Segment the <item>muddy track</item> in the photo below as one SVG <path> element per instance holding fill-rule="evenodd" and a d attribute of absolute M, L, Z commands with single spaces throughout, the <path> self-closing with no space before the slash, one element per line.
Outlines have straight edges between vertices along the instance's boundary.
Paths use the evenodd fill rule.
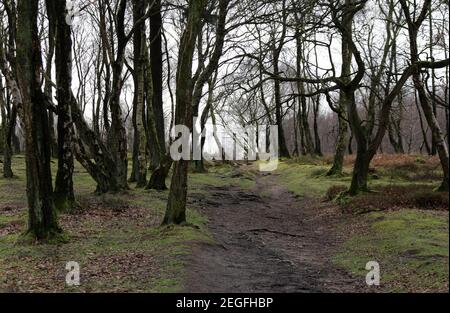
<path fill-rule="evenodd" d="M 295 197 L 277 182 L 275 175 L 262 176 L 258 175 L 255 188 L 251 191 L 242 191 L 238 187 L 212 188 L 211 197 L 201 199 L 194 197 L 193 201 L 200 203 L 201 211 L 209 217 L 208 227 L 217 244 L 211 245 L 203 244 L 195 246 L 193 253 L 188 260 L 188 275 L 185 285 L 185 292 L 349 292 L 361 290 L 360 281 L 330 264 L 330 258 L 341 239 L 337 237 L 334 228 L 338 220 L 337 215 L 318 209 L 323 205 L 313 199 Z"/>

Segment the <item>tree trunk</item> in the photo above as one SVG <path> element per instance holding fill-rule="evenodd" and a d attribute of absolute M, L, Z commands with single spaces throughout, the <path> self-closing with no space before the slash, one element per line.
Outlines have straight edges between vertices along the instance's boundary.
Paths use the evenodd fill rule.
<path fill-rule="evenodd" d="M 340 175 L 342 174 L 344 161 L 345 153 L 347 147 L 348 137 L 348 124 L 346 120 L 342 117 L 338 115 L 338 134 L 336 144 L 334 157 L 333 161 L 333 165 L 327 173 L 327 176 Z M 344 99 L 340 100 L 341 114 L 345 114 L 345 110 L 343 105 Z M 341 97 L 342 99 L 342 92 Z"/>
<path fill-rule="evenodd" d="M 0 103 L 1 113 L 3 125 L 3 139 L 3 174 L 4 178 L 13 178 L 14 174 L 12 170 L 12 161 L 13 151 L 12 142 L 17 116 L 17 110 L 14 104 L 11 106 L 9 102 L 9 99 L 5 99 L 4 95 L 2 91 L 0 91 Z M 1 79 L 0 80 L 0 90 L 3 90 Z"/>
<path fill-rule="evenodd" d="M 370 161 L 368 158 L 368 149 L 370 133 L 370 125 L 366 126 L 362 125 L 358 112 L 355 100 L 355 91 L 364 75 L 365 67 L 358 50 L 353 42 L 353 32 L 352 28 L 355 4 L 352 0 L 346 0 L 345 4 L 344 13 L 342 19 L 342 26 L 341 30 L 342 34 L 342 73 L 346 86 L 341 89 L 341 97 L 340 101 L 343 101 L 343 105 L 346 107 L 348 120 L 353 135 L 357 144 L 357 155 L 353 170 L 352 182 L 349 190 L 349 194 L 354 195 L 362 191 L 367 191 L 367 185 L 368 169 Z M 352 71 L 351 66 L 353 57 L 355 57 L 358 67 L 358 73 L 352 81 L 351 76 Z"/>
<path fill-rule="evenodd" d="M 290 154 L 288 150 L 284 133 L 283 120 L 282 108 L 281 93 L 281 84 L 279 80 L 274 80 L 274 88 L 275 110 L 275 116 L 278 129 L 279 155 L 279 157 L 290 158 Z M 284 44 L 284 40 L 286 32 L 286 25 L 283 25 L 283 28 L 280 40 L 278 46 L 276 44 L 276 40 L 275 35 L 272 41 L 272 63 L 274 73 L 277 75 L 279 74 L 279 61 L 281 50 Z M 284 1 L 283 3 L 283 17 L 285 15 Z"/>
<path fill-rule="evenodd" d="M 51 79 L 52 75 L 52 65 L 55 52 L 55 43 L 57 16 L 55 16 L 55 5 L 56 1 L 46 0 L 46 5 L 48 20 L 48 50 L 46 58 L 45 81 L 44 94 L 51 102 L 53 98 L 52 87 L 52 83 Z M 49 131 L 51 139 L 51 152 L 53 158 L 58 158 L 58 146 L 57 137 L 55 131 L 55 122 L 54 113 L 51 111 L 49 111 Z"/>
<path fill-rule="evenodd" d="M 148 183 L 146 189 L 165 190 L 167 189 L 166 184 L 166 180 L 172 163 L 169 156 L 165 155 L 164 150 L 161 150 L 161 145 L 159 144 L 159 140 L 157 126 L 156 117 L 153 105 L 152 106 L 154 93 L 153 87 L 154 85 L 153 81 L 152 68 L 148 53 L 148 49 L 145 50 L 146 64 L 146 82 L 147 116 L 146 120 L 147 134 L 147 146 L 151 156 L 151 164 L 152 174 Z"/>
<path fill-rule="evenodd" d="M 206 0 L 190 0 L 188 8 L 188 12 L 187 23 L 180 42 L 179 57 L 177 71 L 176 110 L 175 125 L 186 125 L 192 132 L 192 95 L 193 91 L 192 70 L 193 57 L 195 48 L 195 41 L 191 39 L 194 38 L 200 29 L 201 17 L 206 4 Z M 167 207 L 164 219 L 162 224 L 183 224 L 186 220 L 187 179 L 189 162 L 183 159 L 174 163 L 174 167 Z"/>
<path fill-rule="evenodd" d="M 73 185 L 74 157 L 73 154 L 73 126 L 70 101 L 72 80 L 72 48 L 71 29 L 65 20 L 66 0 L 54 0 L 56 24 L 56 57 L 55 55 L 58 110 L 58 119 L 57 123 L 58 137 L 58 169 L 55 184 L 55 206 L 60 211 L 69 211 L 74 208 L 75 200 Z"/>
<path fill-rule="evenodd" d="M 139 168 L 139 136 L 137 128 L 136 117 L 137 110 L 136 105 L 137 105 L 135 100 L 133 100 L 133 111 L 132 115 L 133 133 L 132 159 L 132 167 L 130 177 L 128 181 L 129 183 L 133 183 L 137 181 L 138 174 Z M 135 96 L 136 98 L 136 93 Z"/>
<path fill-rule="evenodd" d="M 117 54 L 112 66 L 113 71 L 112 92 L 111 98 L 109 103 L 109 107 L 111 115 L 111 123 L 109 131 L 107 135 L 107 140 L 108 148 L 114 161 L 114 165 L 108 169 L 116 179 L 116 186 L 117 190 L 111 190 L 115 192 L 128 189 L 127 174 L 128 166 L 127 143 L 127 139 L 124 119 L 122 115 L 122 110 L 120 100 L 122 85 L 122 73 L 125 57 L 125 52 L 127 41 L 125 33 L 125 24 L 126 0 L 121 0 L 118 5 L 116 26 L 117 24 Z"/>
<path fill-rule="evenodd" d="M 134 133 L 135 131 L 134 139 L 133 164 L 135 172 L 135 177 L 137 184 L 136 188 L 142 188 L 146 186 L 147 182 L 146 176 L 147 172 L 146 140 L 146 133 L 144 125 L 145 113 L 144 69 L 145 63 L 144 49 L 146 49 L 145 38 L 145 23 L 141 23 L 136 29 L 134 33 L 134 39 L 133 43 L 134 49 L 134 80 L 135 90 L 134 94 L 135 124 Z M 134 23 L 136 24 L 138 20 L 144 16 L 145 8 L 143 1 L 133 1 L 133 15 Z"/>
<path fill-rule="evenodd" d="M 275 80 L 274 83 L 275 93 L 274 91 L 275 103 L 275 115 L 278 128 L 279 153 L 279 157 L 289 158 L 290 156 L 286 143 L 284 132 L 282 114 L 282 110 L 280 84 L 279 80 Z M 274 72 L 278 74 L 278 56 L 274 58 Z"/>
<path fill-rule="evenodd" d="M 302 119 L 302 123 L 301 124 L 303 129 L 302 133 L 304 137 L 304 149 L 306 154 L 314 155 L 314 146 L 311 134 L 310 129 L 308 118 L 307 98 L 303 96 L 300 96 L 300 102 L 301 110 L 298 111 L 302 114 L 300 114 L 300 118 Z M 300 82 L 299 81 L 298 86 L 300 94 L 304 94 L 305 92 L 304 84 Z"/>
<path fill-rule="evenodd" d="M 422 81 L 418 70 L 413 75 L 413 81 L 416 89 L 418 90 L 419 98 L 425 117 L 429 126 L 431 130 L 432 136 L 433 141 L 438 153 L 440 160 L 443 172 L 443 180 L 441 184 L 438 189 L 440 191 L 449 191 L 449 154 L 447 146 L 439 125 L 439 124 L 433 111 L 433 108 L 426 94 Z"/>
<path fill-rule="evenodd" d="M 320 104 L 320 96 L 317 96 L 315 105 L 314 106 L 314 121 L 313 125 L 314 129 L 314 134 L 315 148 L 314 153 L 319 156 L 322 156 L 321 142 L 319 133 L 318 124 L 318 119 Z"/>
<path fill-rule="evenodd" d="M 170 157 L 171 156 L 164 156 L 158 167 L 154 170 L 152 174 L 146 189 L 152 189 L 160 191 L 167 190 L 166 181 L 167 178 L 171 167 L 173 162 L 172 161 Z"/>
<path fill-rule="evenodd" d="M 362 144 L 358 143 L 356 160 L 353 169 L 353 174 L 350 188 L 348 192 L 351 195 L 355 195 L 362 191 L 367 191 L 368 189 L 367 183 L 370 160 L 368 156 L 367 144 L 366 146 L 362 141 Z"/>
<path fill-rule="evenodd" d="M 161 0 L 150 1 L 152 4 L 152 10 L 150 16 L 150 57 L 152 82 L 153 88 L 152 103 L 155 119 L 158 142 L 161 155 L 164 155 L 166 151 L 165 136 L 164 110 L 163 107 L 163 65 L 162 42 L 162 27 L 161 4 Z"/>
<path fill-rule="evenodd" d="M 202 112 L 200 119 L 200 129 L 202 132 L 206 125 L 207 120 L 213 104 L 214 98 L 213 99 L 214 93 L 214 87 L 216 82 L 217 76 L 217 70 L 215 74 L 208 82 L 208 98 L 205 106 Z M 206 138 L 202 136 L 200 139 L 200 153 L 201 151 L 200 160 L 195 160 L 195 173 L 207 173 L 207 169 L 205 167 L 204 163 L 203 152 L 206 140 Z"/>
<path fill-rule="evenodd" d="M 348 116 L 351 112 L 347 111 L 351 108 L 351 103 L 353 100 L 353 91 L 340 89 L 340 91 L 338 108 L 340 116 L 339 117 L 338 137 L 336 147 L 333 166 L 327 174 L 328 176 L 342 174 L 344 157 L 347 146 L 348 128 L 347 122 L 343 117 L 346 113 Z M 342 56 L 341 75 L 345 83 L 349 83 L 350 81 L 352 58 L 352 53 L 351 53 L 347 37 L 343 34 L 342 39 L 342 46 L 341 50 Z M 347 17 L 342 22 L 351 37 L 352 31 L 352 18 Z M 347 9 L 350 9 L 350 0 L 346 0 Z M 355 131 L 352 127 L 352 134 L 356 137 Z"/>
<path fill-rule="evenodd" d="M 50 138 L 48 126 L 48 116 L 43 94 L 40 89 L 40 75 L 42 66 L 40 42 L 37 25 L 38 9 L 38 0 L 18 0 L 17 50 L 17 74 L 23 110 L 23 124 L 25 129 L 26 155 L 27 196 L 29 209 L 28 232 L 33 238 L 40 240 L 50 240 L 62 230 L 58 226 L 53 198 L 52 181 L 50 162 Z"/>
<path fill-rule="evenodd" d="M 419 101 L 432 134 L 432 144 L 435 148 L 439 156 L 443 172 L 443 180 L 439 188 L 440 191 L 449 191 L 449 152 L 444 138 L 431 103 L 426 93 L 421 76 L 419 67 L 415 67 L 412 74 L 413 83 L 418 93 Z M 408 28 L 411 64 L 415 63 L 419 61 L 419 55 L 417 43 L 418 30 L 425 16 L 421 14 L 419 18 L 423 17 L 423 19 L 415 22 L 411 21 L 408 5 L 404 0 L 400 0 L 404 13 L 409 17 L 408 22 Z M 422 13 L 428 11 L 432 1 L 425 1 Z"/>

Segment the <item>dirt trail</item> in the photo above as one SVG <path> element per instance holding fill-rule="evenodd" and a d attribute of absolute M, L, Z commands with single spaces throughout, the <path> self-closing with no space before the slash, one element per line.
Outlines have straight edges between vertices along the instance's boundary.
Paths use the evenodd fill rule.
<path fill-rule="evenodd" d="M 352 277 L 347 273 L 334 267 L 329 260 L 336 245 L 340 240 L 333 229 L 337 218 L 334 214 L 320 214 L 318 209 L 321 205 L 316 199 L 298 198 L 277 183 L 276 174 L 266 176 L 258 175 L 255 188 L 251 191 L 242 191 L 238 187 L 214 188 L 211 198 L 196 200 L 201 202 L 202 210 L 209 218 L 208 227 L 217 243 L 213 245 L 204 244 L 194 247 L 194 252 L 188 261 L 188 275 L 185 286 L 185 292 L 349 292 L 361 290 L 361 282 Z"/>

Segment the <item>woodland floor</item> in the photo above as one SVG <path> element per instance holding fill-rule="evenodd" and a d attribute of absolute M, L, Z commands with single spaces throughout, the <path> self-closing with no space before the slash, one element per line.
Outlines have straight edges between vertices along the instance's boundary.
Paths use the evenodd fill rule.
<path fill-rule="evenodd" d="M 14 157 L 15 179 L 9 180 L 0 177 L 0 292 L 238 292 L 448 292 L 449 237 L 448 216 L 448 193 L 437 193 L 433 191 L 441 179 L 437 159 L 420 156 L 378 156 L 373 163 L 374 168 L 370 178 L 370 187 L 374 192 L 353 198 L 336 198 L 350 183 L 351 159 L 346 160 L 344 175 L 336 177 L 324 176 L 330 165 L 326 158 L 314 159 L 304 158 L 281 162 L 278 169 L 269 175 L 257 172 L 257 164 L 239 165 L 210 164 L 208 173 L 191 173 L 189 178 L 188 221 L 197 227 L 160 227 L 168 193 L 136 189 L 132 183 L 128 192 L 99 196 L 94 194 L 95 184 L 80 165 L 76 164 L 74 183 L 80 211 L 59 214 L 59 221 L 67 237 L 65 241 L 50 244 L 26 245 L 16 243 L 26 227 L 25 168 L 23 155 Z M 81 269 L 81 287 L 65 286 L 66 264 L 69 260 L 79 262 Z M 367 261 L 378 261 L 381 269 L 381 286 L 368 288 L 365 283 Z"/>
<path fill-rule="evenodd" d="M 357 279 L 344 270 L 338 268 L 330 262 L 332 254 L 336 252 L 337 244 L 342 241 L 333 228 L 338 222 L 338 217 L 329 210 L 324 210 L 318 214 L 321 205 L 316 199 L 296 197 L 280 184 L 275 176 L 280 174 L 266 175 L 256 174 L 256 184 L 252 190 L 243 190 L 237 187 L 213 188 L 210 197 L 203 199 L 199 198 L 202 204 L 201 212 L 209 218 L 208 227 L 215 240 L 215 244 L 197 244 L 191 256 L 187 271 L 189 275 L 184 290 L 188 292 L 354 292 L 362 289 L 361 279 Z"/>

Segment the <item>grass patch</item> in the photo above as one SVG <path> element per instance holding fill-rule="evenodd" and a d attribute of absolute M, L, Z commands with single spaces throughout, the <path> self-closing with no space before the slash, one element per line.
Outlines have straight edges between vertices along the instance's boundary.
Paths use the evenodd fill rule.
<path fill-rule="evenodd" d="M 279 174 L 279 181 L 286 186 L 288 190 L 299 196 L 312 196 L 330 198 L 335 198 L 333 192 L 340 192 L 345 190 L 349 187 L 351 182 L 352 164 L 353 156 L 347 156 L 345 160 L 343 174 L 338 176 L 325 176 L 330 167 L 329 158 L 314 158 L 308 157 L 297 159 L 287 160 L 280 162 L 278 168 L 275 172 Z M 417 186 L 419 181 L 420 186 L 427 190 L 435 187 L 440 184 L 440 180 L 442 175 L 442 171 L 436 158 L 424 157 L 405 155 L 377 155 L 371 164 L 371 172 L 368 179 L 368 185 L 370 189 L 379 190 L 386 187 L 400 186 Z M 402 174 L 404 170 L 408 175 L 399 174 L 399 170 Z"/>
<path fill-rule="evenodd" d="M 285 161 L 280 163 L 275 173 L 279 174 L 279 181 L 286 186 L 288 190 L 297 195 L 302 196 L 311 196 L 322 197 L 327 191 L 330 185 L 334 185 L 344 187 L 348 186 L 350 183 L 350 176 L 346 175 L 339 177 L 331 177 L 325 176 L 328 167 L 324 165 L 307 164 L 290 162 Z"/>
<path fill-rule="evenodd" d="M 189 173 L 189 185 L 191 190 L 201 193 L 205 193 L 209 192 L 203 187 L 208 186 L 217 187 L 238 186 L 244 189 L 252 189 L 255 185 L 255 170 L 250 166 L 245 169 L 236 168 L 229 164 L 222 164 L 221 163 L 208 167 L 208 173 Z"/>
<path fill-rule="evenodd" d="M 363 278 L 367 273 L 365 266 L 368 261 L 376 261 L 380 264 L 381 274 L 381 290 L 392 292 L 430 292 L 435 291 L 448 292 L 449 241 L 448 232 L 448 212 L 428 212 L 412 209 L 394 212 L 375 212 L 364 216 L 361 229 L 342 245 L 340 252 L 332 259 L 336 264 Z"/>

